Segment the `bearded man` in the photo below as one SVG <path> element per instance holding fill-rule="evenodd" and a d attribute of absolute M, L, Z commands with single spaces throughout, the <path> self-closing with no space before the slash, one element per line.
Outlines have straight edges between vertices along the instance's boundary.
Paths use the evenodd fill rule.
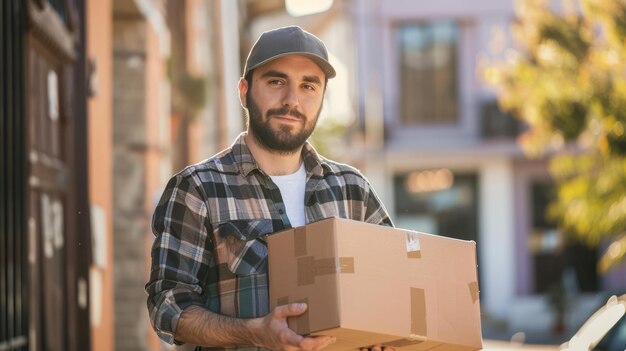
<path fill-rule="evenodd" d="M 335 76 L 335 70 L 329 62 L 326 48 L 320 39 L 296 26 L 288 26 L 263 33 L 251 49 L 238 87 L 241 104 L 247 113 L 247 131 L 242 133 L 229 148 L 206 160 L 186 168 L 171 178 L 153 215 L 154 240 L 150 279 L 146 286 L 151 323 L 160 337 L 169 343 L 198 345 L 195 350 L 223 349 L 320 350 L 335 341 L 331 336 L 309 337 L 298 335 L 287 327 L 287 317 L 300 315 L 306 311 L 306 304 L 294 303 L 269 310 L 266 236 L 278 231 L 330 217 L 338 217 L 391 226 L 391 221 L 386 210 L 365 177 L 355 168 L 329 160 L 319 155 L 307 141 L 318 121 L 328 81 Z"/>

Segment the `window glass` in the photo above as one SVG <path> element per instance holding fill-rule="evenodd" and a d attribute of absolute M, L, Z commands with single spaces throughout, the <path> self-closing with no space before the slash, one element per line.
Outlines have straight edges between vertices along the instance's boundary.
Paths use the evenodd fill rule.
<path fill-rule="evenodd" d="M 556 196 L 556 189 L 554 184 L 549 182 L 535 182 L 530 185 L 532 197 L 532 224 L 528 239 L 529 250 L 532 256 L 532 260 L 534 276 L 534 293 L 552 293 L 563 287 L 569 291 L 595 292 L 598 288 L 598 277 L 596 271 L 597 256 L 596 251 L 579 242 L 565 236 L 561 230 L 557 227 L 557 223 L 546 215 L 549 204 Z"/>
<path fill-rule="evenodd" d="M 434 124 L 453 123 L 459 119 L 458 82 L 458 53 L 459 31 L 458 25 L 454 21 L 442 20 L 430 22 L 407 24 L 398 27 L 396 33 L 397 46 L 399 50 L 399 73 L 400 91 L 399 98 L 401 122 L 406 125 L 430 123 Z"/>
<path fill-rule="evenodd" d="M 449 169 L 438 169 L 411 172 L 407 174 L 396 176 L 394 181 L 396 208 L 396 215 L 395 222 L 398 227 L 452 237 L 460 239 L 477 241 L 478 202 L 477 179 L 476 175 L 453 174 Z"/>
<path fill-rule="evenodd" d="M 65 0 L 48 0 L 48 2 L 61 18 L 64 21 L 68 20 L 67 19 L 65 8 Z"/>

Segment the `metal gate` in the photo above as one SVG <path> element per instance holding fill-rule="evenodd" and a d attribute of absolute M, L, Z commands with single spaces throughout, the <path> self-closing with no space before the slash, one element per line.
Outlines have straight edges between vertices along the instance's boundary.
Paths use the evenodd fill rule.
<path fill-rule="evenodd" d="M 0 31 L 1 35 L 0 46 L 0 137 L 0 350 L 27 350 L 28 330 L 27 267 L 27 247 L 25 180 L 26 182 L 25 145 L 24 76 L 24 38 L 25 18 L 24 3 L 20 0 L 3 0 L 0 6 Z"/>

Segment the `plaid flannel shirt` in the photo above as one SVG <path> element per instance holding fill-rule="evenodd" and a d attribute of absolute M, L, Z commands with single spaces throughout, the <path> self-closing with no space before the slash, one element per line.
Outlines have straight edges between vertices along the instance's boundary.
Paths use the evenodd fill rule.
<path fill-rule="evenodd" d="M 267 248 L 264 236 L 291 227 L 279 189 L 265 173 L 260 170 L 244 140 L 243 132 L 230 148 L 203 162 L 190 166 L 171 178 L 154 212 L 152 226 L 156 237 L 153 244 L 150 279 L 146 286 L 148 308 L 151 322 L 158 335 L 167 343 L 176 343 L 173 336 L 182 310 L 191 305 L 199 305 L 219 314 L 242 318 L 260 317 L 269 313 L 267 266 Z M 302 152 L 306 172 L 305 215 L 307 223 L 333 216 L 392 226 L 389 216 L 367 180 L 354 168 L 328 160 L 318 155 L 308 142 Z M 243 347 L 239 349 L 258 349 L 253 347 Z M 209 350 L 198 346 L 197 350 Z"/>

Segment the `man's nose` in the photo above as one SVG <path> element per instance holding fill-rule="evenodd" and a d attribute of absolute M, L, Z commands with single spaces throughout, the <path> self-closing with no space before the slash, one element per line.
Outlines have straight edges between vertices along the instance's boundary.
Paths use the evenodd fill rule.
<path fill-rule="evenodd" d="M 290 109 L 293 108 L 297 107 L 299 103 L 296 88 L 290 86 L 285 89 L 285 91 L 283 99 L 283 105 L 289 107 Z"/>

